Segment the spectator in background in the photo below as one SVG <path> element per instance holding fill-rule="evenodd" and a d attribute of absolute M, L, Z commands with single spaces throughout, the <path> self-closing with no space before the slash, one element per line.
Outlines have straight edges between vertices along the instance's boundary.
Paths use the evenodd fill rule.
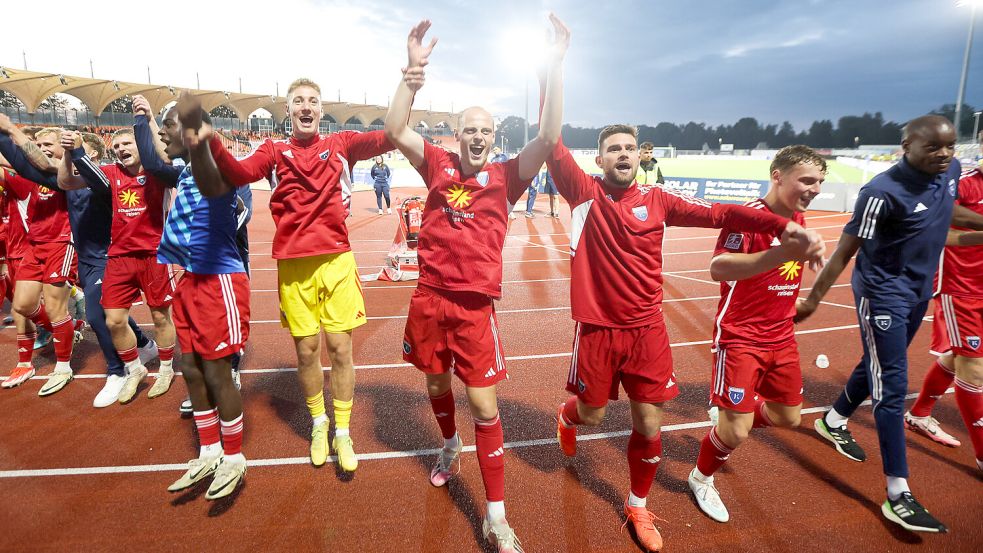
<path fill-rule="evenodd" d="M 374 188 L 377 200 L 378 214 L 383 214 L 382 203 L 383 196 L 385 198 L 387 213 L 392 214 L 390 195 L 391 171 L 388 166 L 384 163 L 382 156 L 377 156 L 373 159 L 375 163 L 371 170 L 371 176 L 374 181 Z"/>
<path fill-rule="evenodd" d="M 559 218 L 557 199 L 558 192 L 552 177 L 544 167 L 534 181 L 534 185 L 538 187 L 539 191 L 549 195 L 549 205 L 550 209 L 549 216 L 553 218 Z"/>
<path fill-rule="evenodd" d="M 529 185 L 528 190 L 525 216 L 528 218 L 534 218 L 534 215 L 532 211 L 539 188 L 540 177 L 545 173 L 546 169 L 545 164 L 540 170 L 540 172 Z"/>
<path fill-rule="evenodd" d="M 502 163 L 508 161 L 508 155 L 502 152 L 502 150 L 498 146 L 494 146 L 492 150 L 492 156 L 489 162 L 492 163 Z"/>
<path fill-rule="evenodd" d="M 652 142 L 643 142 L 639 147 L 639 169 L 636 175 L 636 181 L 639 185 L 648 186 L 656 184 L 664 184 L 665 181 L 657 162 L 654 158 L 653 152 L 654 146 Z"/>

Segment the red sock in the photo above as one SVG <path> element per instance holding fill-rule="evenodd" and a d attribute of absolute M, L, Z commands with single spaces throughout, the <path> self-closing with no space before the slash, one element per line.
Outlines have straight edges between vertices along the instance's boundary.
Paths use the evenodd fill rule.
<path fill-rule="evenodd" d="M 74 344 L 74 322 L 70 316 L 67 316 L 59 322 L 52 323 L 52 331 L 57 362 L 69 362 L 71 358 Z"/>
<path fill-rule="evenodd" d="M 497 501 L 504 501 L 504 462 L 503 433 L 500 418 L 496 415 L 493 419 L 489 420 L 474 419 L 476 450 L 480 470 L 485 488 L 486 500 L 490 502 Z"/>
<path fill-rule="evenodd" d="M 755 408 L 752 428 L 760 428 L 773 426 L 773 424 L 765 411 L 765 405 L 764 401 L 760 401 Z"/>
<path fill-rule="evenodd" d="M 630 485 L 632 494 L 639 498 L 647 497 L 655 477 L 662 453 L 662 447 L 661 432 L 650 439 L 637 431 L 633 430 L 628 441 L 627 455 L 630 475 Z"/>
<path fill-rule="evenodd" d="M 39 303 L 38 306 L 32 314 L 28 318 L 37 325 L 40 326 L 53 333 L 53 328 L 45 310 L 43 303 Z"/>
<path fill-rule="evenodd" d="M 193 415 L 199 436 L 199 441 L 201 446 L 208 446 L 220 443 L 220 423 L 217 408 L 206 411 L 195 411 Z"/>
<path fill-rule="evenodd" d="M 224 455 L 235 455 L 241 453 L 241 447 L 243 435 L 243 415 L 241 414 L 231 421 L 220 421 Z"/>
<path fill-rule="evenodd" d="M 17 335 L 18 357 L 18 363 L 30 363 L 32 359 L 35 340 L 36 340 L 36 331 Z"/>
<path fill-rule="evenodd" d="M 137 347 L 133 347 L 125 350 L 117 350 L 117 353 L 124 364 L 128 364 L 132 362 L 137 360 L 139 356 Z"/>
<path fill-rule="evenodd" d="M 697 460 L 697 467 L 700 473 L 708 477 L 713 475 L 727 460 L 734 449 L 729 447 L 720 439 L 716 426 L 714 425 L 702 441 Z"/>
<path fill-rule="evenodd" d="M 954 374 L 942 364 L 940 359 L 937 359 L 930 368 L 925 377 L 922 388 L 917 398 L 910 411 L 913 416 L 920 417 L 930 416 L 936 402 L 945 392 L 952 383 L 954 378 Z"/>
<path fill-rule="evenodd" d="M 158 346 L 158 353 L 160 362 L 171 361 L 173 360 L 174 352 L 174 345 L 168 347 Z"/>
<path fill-rule="evenodd" d="M 976 459 L 983 460 L 983 386 L 978 386 L 962 380 L 958 376 L 955 380 L 955 398 L 957 405 L 971 437 L 975 453 Z"/>
<path fill-rule="evenodd" d="M 567 426 L 579 425 L 582 424 L 577 407 L 578 400 L 576 396 L 572 396 L 564 403 L 561 415 L 563 423 Z"/>
<path fill-rule="evenodd" d="M 430 402 L 442 435 L 445 440 L 453 438 L 457 432 L 455 418 L 455 406 L 453 392 L 449 389 L 445 394 L 436 397 L 430 396 Z"/>

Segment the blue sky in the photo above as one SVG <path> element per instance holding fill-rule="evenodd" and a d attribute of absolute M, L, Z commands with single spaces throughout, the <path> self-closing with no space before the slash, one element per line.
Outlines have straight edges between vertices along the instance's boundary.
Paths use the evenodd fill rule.
<path fill-rule="evenodd" d="M 26 50 L 30 69 L 88 76 L 91 57 L 97 77 L 144 82 L 148 64 L 155 83 L 194 87 L 197 71 L 203 88 L 236 91 L 241 76 L 244 92 L 273 93 L 301 74 L 321 82 L 326 98 L 385 105 L 399 78 L 398 68 L 405 62 L 405 36 L 411 26 L 422 17 L 434 20 L 431 34 L 440 38 L 417 106 L 445 110 L 476 104 L 488 106 L 497 115 L 522 114 L 527 73 L 522 67 L 551 9 L 567 22 L 574 35 L 566 61 L 565 120 L 573 124 L 596 126 L 617 122 L 654 124 L 660 121 L 730 123 L 745 115 L 773 124 L 789 119 L 798 130 L 815 120 L 881 110 L 887 119 L 902 121 L 955 100 L 971 10 L 955 7 L 955 0 L 731 0 L 576 1 L 570 0 L 467 2 L 460 0 L 435 0 L 426 2 L 305 0 L 223 2 L 169 0 L 167 11 L 149 3 L 97 1 L 86 14 L 69 0 L 50 0 L 48 14 L 75 12 L 75 17 L 46 17 L 44 27 L 51 40 L 40 40 L 35 27 L 11 24 L 0 42 L 0 65 L 22 68 L 21 49 Z M 975 46 L 966 98 L 968 104 L 983 107 L 983 13 L 978 13 Z M 180 14 L 194 14 L 206 22 L 207 32 L 171 23 Z M 6 8 L 11 21 L 27 21 L 31 6 L 19 2 Z M 65 37 L 78 37 L 67 51 L 58 49 Z M 516 53 L 516 34 L 530 38 Z"/>

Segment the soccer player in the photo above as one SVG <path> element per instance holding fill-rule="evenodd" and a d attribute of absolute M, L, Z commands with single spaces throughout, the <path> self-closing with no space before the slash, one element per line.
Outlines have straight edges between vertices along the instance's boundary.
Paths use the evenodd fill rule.
<path fill-rule="evenodd" d="M 172 492 L 183 490 L 214 474 L 205 499 L 218 499 L 233 493 L 246 472 L 246 459 L 242 453 L 243 417 L 241 397 L 232 379 L 232 357 L 243 348 L 249 334 L 249 282 L 236 245 L 238 195 L 233 187 L 223 181 L 214 162 L 213 152 L 225 149 L 217 138 L 211 140 L 210 120 L 198 101 L 185 90 L 176 106 L 164 115 L 165 127 L 179 132 L 183 140 L 174 135 L 164 138 L 168 158 L 187 157 L 189 161 L 180 178 L 174 207 L 169 213 L 158 251 L 158 262 L 180 265 L 186 270 L 174 293 L 173 316 L 181 351 L 182 372 L 189 390 L 200 444 L 199 457 L 190 461 L 187 471 L 167 489 Z"/>
<path fill-rule="evenodd" d="M 869 395 L 872 399 L 874 416 L 887 483 L 887 498 L 880 508 L 884 517 L 911 531 L 944 532 L 948 529 L 925 509 L 912 495 L 907 480 L 909 473 L 905 451 L 903 416 L 907 381 L 907 348 L 921 323 L 932 293 L 932 280 L 950 225 L 978 227 L 972 221 L 973 211 L 953 209 L 960 172 L 959 160 L 954 160 L 955 128 L 944 116 L 928 115 L 911 120 L 904 128 L 902 142 L 905 157 L 897 164 L 862 187 L 851 219 L 844 228 L 835 252 L 819 275 L 808 297 L 797 302 L 797 322 L 809 316 L 858 250 L 852 281 L 864 353 L 832 409 L 814 423 L 818 433 L 833 444 L 838 452 L 855 461 L 864 461 L 867 456 L 846 427 L 848 419 Z"/>
<path fill-rule="evenodd" d="M 148 373 L 139 356 L 137 338 L 128 323 L 130 309 L 143 293 L 155 326 L 160 366 L 156 380 L 147 395 L 152 399 L 168 392 L 174 376 L 173 363 L 175 337 L 170 308 L 174 288 L 173 275 L 169 265 L 157 263 L 156 254 L 169 202 L 169 186 L 151 174 L 145 174 L 136 145 L 134 131 L 127 128 L 114 132 L 111 144 L 118 160 L 114 165 L 98 167 L 85 154 L 80 135 L 66 135 L 66 147 L 72 146 L 72 160 L 81 178 L 73 179 L 67 165 L 60 173 L 59 186 L 65 189 L 88 187 L 111 196 L 113 209 L 111 240 L 102 286 L 102 304 L 117 353 L 125 365 L 126 378 L 121 383 L 117 378 L 111 382 L 118 387 L 118 402 L 128 404 L 135 396 L 139 385 Z"/>
<path fill-rule="evenodd" d="M 277 260 L 281 321 L 293 337 L 298 360 L 298 377 L 313 421 L 311 459 L 313 465 L 322 466 L 328 458 L 328 421 L 323 397 L 324 379 L 320 356 L 322 331 L 331 363 L 331 386 L 335 419 L 335 437 L 333 443 L 340 467 L 347 472 L 355 471 L 358 463 L 349 429 L 354 397 L 354 372 L 352 354 L 352 331 L 366 322 L 364 300 L 345 221 L 350 212 L 350 169 L 357 161 L 369 159 L 393 149 L 381 131 L 362 133 L 347 131 L 319 136 L 322 108 L 319 85 L 308 79 L 298 79 L 289 86 L 287 110 L 292 124 L 291 138 L 281 141 L 267 140 L 243 160 L 237 160 L 226 150 L 212 153 L 225 181 L 234 186 L 247 185 L 273 174 L 276 182 L 270 201 L 270 209 L 276 225 L 272 256 Z"/>
<path fill-rule="evenodd" d="M 65 387 L 74 377 L 70 362 L 75 339 L 76 324 L 67 311 L 69 293 L 73 282 L 77 281 L 77 262 L 67 210 L 67 204 L 64 192 L 55 188 L 50 188 L 16 175 L 7 174 L 7 188 L 19 202 L 26 202 L 29 232 L 27 238 L 30 245 L 17 272 L 13 308 L 19 313 L 39 326 L 50 328 L 55 340 L 56 366 L 39 392 L 39 396 L 51 395 Z M 36 134 L 38 146 L 48 157 L 60 159 L 63 153 L 59 143 L 60 129 L 46 128 Z M 0 133 L 9 138 L 4 140 L 3 153 L 9 160 L 13 142 L 23 139 L 21 131 L 5 116 L 0 116 Z M 28 346 L 26 340 L 22 341 L 18 333 L 18 350 Z M 24 369 L 23 356 L 18 366 Z M 15 141 L 11 135 L 19 135 Z"/>
<path fill-rule="evenodd" d="M 983 345 L 980 340 L 983 335 L 983 248 L 952 245 L 947 244 L 938 271 L 931 350 L 940 356 L 927 372 L 919 395 L 911 409 L 904 415 L 905 427 L 946 446 L 957 447 L 961 443 L 943 430 L 931 413 L 937 400 L 955 380 L 955 400 L 971 438 L 978 468 L 983 472 Z M 983 172 L 979 166 L 962 173 L 959 181 L 957 203 L 983 216 Z"/>
<path fill-rule="evenodd" d="M 459 470 L 462 445 L 456 426 L 452 374 L 464 383 L 475 430 L 476 450 L 487 502 L 482 534 L 502 552 L 521 552 L 521 545 L 506 518 L 504 499 L 504 464 L 503 433 L 497 405 L 496 384 L 507 377 L 493 300 L 501 298 L 502 252 L 512 205 L 519 199 L 559 139 L 562 109 L 562 60 L 569 43 L 569 31 L 555 15 L 550 16 L 556 36 L 551 53 L 549 78 L 540 134 L 515 158 L 501 163 L 490 163 L 488 157 L 496 136 L 493 117 L 481 107 L 469 107 L 461 113 L 456 134 L 460 149 L 455 153 L 445 151 L 427 142 L 408 125 L 413 98 L 424 82 L 424 68 L 437 39 L 425 47 L 422 41 L 431 23 L 424 20 L 411 30 L 407 42 L 408 64 L 385 119 L 385 134 L 420 173 L 428 189 L 419 239 L 420 279 L 411 300 L 403 340 L 403 358 L 425 374 L 429 399 L 445 444 L 429 476 L 433 486 L 444 486 Z"/>
<path fill-rule="evenodd" d="M 604 176 L 592 177 L 579 167 L 569 150 L 561 142 L 546 162 L 561 195 L 569 202 L 572 212 L 571 247 L 571 310 L 576 325 L 571 366 L 565 388 L 574 395 L 558 408 L 557 438 L 565 455 L 575 456 L 577 425 L 600 425 L 609 400 L 617 400 L 619 382 L 630 399 L 632 429 L 627 451 L 631 487 L 623 511 L 642 545 L 650 551 L 659 551 L 664 541 L 654 523 L 656 516 L 646 509 L 646 499 L 662 456 L 661 425 L 664 403 L 679 394 L 662 309 L 662 243 L 667 225 L 727 228 L 735 232 L 759 232 L 780 236 L 781 243 L 807 249 L 803 258 L 817 262 L 825 251 L 819 235 L 766 210 L 741 206 L 713 204 L 657 187 L 639 187 L 635 182 L 639 160 L 636 128 L 626 125 L 610 125 L 599 133 L 597 164 Z"/>
<path fill-rule="evenodd" d="M 12 307 L 18 271 L 29 248 L 27 240 L 27 219 L 19 207 L 26 206 L 27 202 L 19 202 L 10 189 L 8 182 L 18 175 L 8 168 L 0 168 L 0 193 L 2 197 L 3 215 L 6 220 L 6 257 L 4 269 L 7 290 L 4 296 L 10 299 Z M 16 342 L 18 353 L 18 362 L 2 384 L 2 388 L 13 388 L 34 377 L 35 370 L 32 364 L 33 346 L 36 336 L 36 328 L 33 322 L 20 314 L 12 308 L 11 313 L 17 333 Z"/>
<path fill-rule="evenodd" d="M 721 293 L 713 334 L 714 365 L 712 373 L 711 404 L 719 408 L 718 420 L 702 441 L 696 466 L 689 475 L 688 482 L 700 508 L 714 520 L 728 522 L 729 514 L 714 484 L 714 475 L 738 446 L 747 439 L 751 429 L 771 426 L 794 427 L 799 425 L 802 400 L 802 376 L 793 323 L 795 302 L 802 279 L 804 251 L 782 245 L 776 233 L 744 233 L 725 228 L 721 231 L 710 267 L 711 278 L 721 282 Z M 764 198 L 745 203 L 747 207 L 777 214 L 805 226 L 804 212 L 819 193 L 826 174 L 826 161 L 807 146 L 790 146 L 780 150 L 773 158 L 770 169 L 771 186 Z"/>

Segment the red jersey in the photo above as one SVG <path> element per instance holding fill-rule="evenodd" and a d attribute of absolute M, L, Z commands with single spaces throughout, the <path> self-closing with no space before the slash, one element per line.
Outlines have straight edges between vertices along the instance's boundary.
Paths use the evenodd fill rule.
<path fill-rule="evenodd" d="M 98 167 L 106 178 L 113 204 L 113 216 L 111 232 L 111 243 L 108 250 L 108 256 L 119 256 L 129 254 L 156 254 L 161 238 L 167 208 L 170 204 L 169 189 L 165 183 L 154 177 L 141 172 L 137 175 L 131 175 L 120 164 Z"/>
<path fill-rule="evenodd" d="M 429 191 L 424 210 L 417 252 L 420 260 L 420 284 L 444 290 L 478 292 L 494 298 L 500 298 L 503 267 L 502 254 L 507 229 L 510 206 L 519 200 L 531 181 L 519 178 L 518 157 L 502 163 L 487 164 L 482 171 L 469 176 L 463 176 L 459 154 L 448 152 L 424 141 L 424 161 L 418 169 Z"/>
<path fill-rule="evenodd" d="M 22 202 L 27 201 L 26 212 L 28 224 L 28 240 L 29 244 L 69 242 L 73 241 L 69 220 L 66 196 L 63 190 L 54 190 L 44 187 L 24 178 L 9 170 L 4 170 L 6 186 L 14 199 Z"/>
<path fill-rule="evenodd" d="M 346 219 L 350 210 L 351 182 L 351 168 L 358 161 L 369 159 L 393 149 L 382 131 L 365 132 L 344 131 L 303 141 L 292 138 L 280 141 L 267 140 L 243 160 L 237 160 L 216 140 L 211 141 L 212 153 L 223 176 L 231 185 L 240 186 L 273 176 L 270 208 L 276 227 L 272 250 L 273 259 L 305 257 L 350 251 Z"/>
<path fill-rule="evenodd" d="M 735 345 L 768 350 L 782 349 L 794 341 L 794 324 L 795 304 L 802 279 L 803 262 L 789 260 L 772 269 L 743 280 L 721 282 L 721 295 L 714 327 L 714 347 Z M 727 253 L 748 254 L 766 251 L 780 245 L 781 232 L 739 232 L 725 227 L 721 232 L 713 256 Z M 762 199 L 746 202 L 747 207 L 771 213 L 771 210 Z M 805 217 L 800 213 L 794 213 L 792 220 L 805 227 Z"/>
<path fill-rule="evenodd" d="M 5 181 L 8 174 L 8 169 L 0 169 L 0 188 L 4 189 L 0 192 L 0 205 L 3 209 L 0 213 L 4 224 L 5 234 L 6 257 L 12 259 L 21 259 L 26 255 L 26 251 L 29 246 L 27 242 L 27 206 L 30 199 L 18 200 L 13 196 L 12 192 L 7 190 Z"/>
<path fill-rule="evenodd" d="M 674 193 L 659 186 L 641 188 L 635 183 L 626 188 L 607 187 L 602 178 L 589 176 L 577 164 L 566 147 L 560 143 L 546 162 L 559 192 L 570 204 L 572 212 L 571 241 L 571 300 L 572 318 L 577 321 L 605 327 L 632 328 L 654 324 L 662 319 L 661 304 L 663 298 L 662 245 L 666 226 L 725 227 L 742 231 L 783 232 L 788 220 L 771 213 L 739 206 L 714 204 Z"/>
<path fill-rule="evenodd" d="M 935 292 L 958 296 L 979 297 L 983 296 L 983 246 L 948 246 L 944 248 L 937 278 L 940 281 Z M 959 181 L 957 203 L 979 214 L 983 214 L 983 171 L 978 167 L 962 173 Z"/>

